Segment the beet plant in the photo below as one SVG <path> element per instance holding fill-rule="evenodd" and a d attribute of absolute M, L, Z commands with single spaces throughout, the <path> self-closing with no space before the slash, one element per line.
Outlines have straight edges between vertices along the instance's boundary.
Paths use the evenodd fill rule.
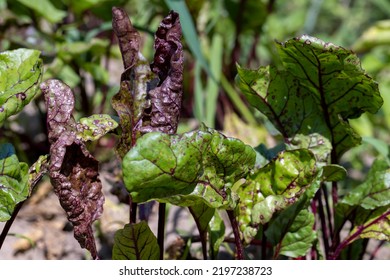
<path fill-rule="evenodd" d="M 73 114 L 75 103 L 72 89 L 58 79 L 42 80 L 42 63 L 38 50 L 23 49 L 0 53 L 0 125 L 19 112 L 41 92 L 44 96 L 47 113 L 47 126 L 50 154 L 41 156 L 31 167 L 19 161 L 12 143 L 0 143 L 0 221 L 6 223 L 0 238 L 2 244 L 24 201 L 30 197 L 42 176 L 48 175 L 60 203 L 73 226 L 74 236 L 82 248 L 86 248 L 94 260 L 99 258 L 94 238 L 93 223 L 102 215 L 104 200 L 99 173 L 99 163 L 87 148 L 89 143 L 109 133 L 117 136 L 116 153 L 121 162 L 124 185 L 127 191 L 130 210 L 129 223 L 115 234 L 112 252 L 113 259 L 162 259 L 164 255 L 165 204 L 188 208 L 197 226 L 204 259 L 216 259 L 222 244 L 228 241 L 227 228 L 232 228 L 236 259 L 248 259 L 247 248 L 257 248 L 259 259 L 279 258 L 348 259 L 347 250 L 365 251 L 368 244 L 357 241 L 363 239 L 390 240 L 390 215 L 389 160 L 386 155 L 377 158 L 363 183 L 346 192 L 342 183 L 348 177 L 347 170 L 340 164 L 343 154 L 362 143 L 362 139 L 348 122 L 366 112 L 375 114 L 383 104 L 376 82 L 361 68 L 359 59 L 351 50 L 305 35 L 275 45 L 281 65 L 271 65 L 254 70 L 237 65 L 236 83 L 250 105 L 266 117 L 281 141 L 276 147 L 268 147 L 262 143 L 253 147 L 203 124 L 196 130 L 177 135 L 183 92 L 184 55 L 181 26 L 178 13 L 171 11 L 162 21 L 155 35 L 155 53 L 153 61 L 150 65 L 140 51 L 141 37 L 122 8 L 112 8 L 112 26 L 119 43 L 124 69 L 121 76 L 119 92 L 112 98 L 112 106 L 117 115 L 97 114 L 76 120 Z M 152 201 L 159 202 L 159 228 L 157 238 L 146 221 L 137 220 L 138 205 Z M 347 234 L 342 237 L 341 232 L 346 230 Z"/>

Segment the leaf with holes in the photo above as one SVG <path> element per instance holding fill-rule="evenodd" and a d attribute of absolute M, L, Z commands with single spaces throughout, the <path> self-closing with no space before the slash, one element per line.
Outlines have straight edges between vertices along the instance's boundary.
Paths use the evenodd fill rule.
<path fill-rule="evenodd" d="M 29 194 L 28 176 L 28 165 L 25 163 L 20 163 L 15 153 L 15 149 L 11 144 L 7 143 L 8 144 L 0 144 L 0 223 L 10 219 L 16 205 L 27 198 Z"/>
<path fill-rule="evenodd" d="M 145 221 L 141 221 L 140 223 L 134 224 L 126 224 L 124 228 L 119 230 L 115 233 L 113 250 L 112 253 L 112 259 L 117 260 L 159 260 L 159 252 L 160 250 L 156 238 Z"/>
<path fill-rule="evenodd" d="M 277 45 L 278 53 L 285 69 L 279 69 L 273 66 L 261 67 L 257 70 L 249 70 L 238 67 L 237 83 L 248 100 L 250 104 L 265 114 L 285 138 L 287 143 L 291 142 L 297 134 L 310 135 L 316 133 L 328 139 L 335 151 L 334 160 L 338 160 L 344 152 L 361 143 L 361 138 L 348 123 L 349 119 L 357 118 L 364 112 L 376 113 L 383 103 L 377 84 L 362 70 L 358 57 L 352 52 L 341 47 L 305 35 Z"/>
<path fill-rule="evenodd" d="M 39 83 L 40 83 L 42 74 L 42 62 L 40 58 L 40 52 L 36 50 L 22 49 L 7 51 L 0 53 L 0 127 L 8 117 L 18 113 L 36 96 Z"/>

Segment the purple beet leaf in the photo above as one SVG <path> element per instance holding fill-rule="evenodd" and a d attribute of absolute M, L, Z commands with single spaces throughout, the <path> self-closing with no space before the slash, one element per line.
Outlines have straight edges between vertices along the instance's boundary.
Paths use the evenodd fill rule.
<path fill-rule="evenodd" d="M 49 80 L 41 84 L 41 89 L 44 95 L 48 111 L 47 122 L 49 135 L 50 149 L 50 157 L 49 172 L 52 184 L 63 208 L 66 211 L 68 219 L 74 226 L 74 235 L 82 247 L 88 249 L 94 259 L 98 258 L 95 242 L 92 229 L 92 223 L 99 218 L 103 210 L 104 197 L 101 191 L 102 185 L 98 175 L 98 161 L 90 154 L 81 138 L 77 136 L 77 126 L 72 114 L 74 107 L 74 97 L 70 88 L 59 80 Z"/>

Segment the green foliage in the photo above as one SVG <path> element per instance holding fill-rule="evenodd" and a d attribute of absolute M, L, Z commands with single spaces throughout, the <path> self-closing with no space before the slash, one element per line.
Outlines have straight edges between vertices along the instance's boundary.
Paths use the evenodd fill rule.
<path fill-rule="evenodd" d="M 155 260 L 159 259 L 159 247 L 157 243 L 157 240 L 146 222 L 142 220 L 142 222 L 135 224 L 128 224 L 122 229 L 117 231 L 114 238 L 113 257 L 114 260 Z"/>
<path fill-rule="evenodd" d="M 390 240 L 389 150 L 390 102 L 388 20 L 390 5 L 385 1 L 292 1 L 249 1 L 227 0 L 205 1 L 68 0 L 60 2 L 45 0 L 39 6 L 24 0 L 1 2 L 1 50 L 8 50 L 0 54 L 0 144 L 0 181 L 0 221 L 9 221 L 16 205 L 29 197 L 38 181 L 49 171 L 61 200 L 75 226 L 75 237 L 97 258 L 97 252 L 93 245 L 92 222 L 101 214 L 103 198 L 92 191 L 99 191 L 98 163 L 87 150 L 84 142 L 93 141 L 98 145 L 87 144 L 96 153 L 107 143 L 101 138 L 111 132 L 118 137 L 116 148 L 121 164 L 125 186 L 130 195 L 132 216 L 136 204 L 152 200 L 188 207 L 196 223 L 205 258 L 216 259 L 222 245 L 232 240 L 228 234 L 233 230 L 237 258 L 256 258 L 261 249 L 261 257 L 286 258 L 313 257 L 319 259 L 362 258 L 367 244 L 364 239 Z M 113 259 L 159 259 L 162 248 L 146 222 L 137 223 L 130 218 L 131 223 L 115 233 Z M 48 97 L 47 103 L 49 136 L 38 144 L 25 138 L 21 110 L 30 103 L 40 121 L 46 112 L 37 88 L 42 77 L 62 79 L 56 85 L 63 91 Z M 111 6 L 124 6 L 131 12 L 133 26 L 142 33 L 119 42 L 121 54 L 115 44 L 111 23 Z M 166 36 L 154 46 L 159 50 L 153 59 L 153 35 L 161 19 L 171 9 L 179 13 L 184 37 L 180 45 L 180 23 L 175 21 L 175 37 Z M 176 94 L 180 95 L 183 88 L 182 121 L 176 135 L 179 102 L 165 93 L 172 90 L 172 83 L 162 86 L 167 75 L 175 78 Z M 131 51 L 124 69 L 111 76 L 123 50 Z M 33 155 L 21 147 L 48 147 L 47 139 L 53 146 Z M 185 56 L 184 76 L 177 75 L 183 65 L 177 62 L 174 50 Z M 156 132 L 153 122 L 172 126 L 169 133 Z M 229 114 L 245 120 L 232 132 Z M 339 238 L 349 223 L 351 227 L 346 239 Z M 226 209 L 229 215 L 230 225 L 221 216 Z M 159 36 L 173 33 L 164 26 Z M 77 95 L 76 101 L 70 98 L 71 87 Z M 82 205 L 73 209 L 72 198 Z M 200 128 L 187 132 L 193 123 Z M 249 139 L 257 148 L 244 144 Z M 335 43 L 326 43 L 315 37 L 320 37 Z M 275 38 L 280 41 L 291 38 L 283 43 L 273 43 Z M 187 237 L 189 247 L 195 239 Z M 242 141 L 225 135 L 243 137 Z M 147 63 L 152 60 L 158 71 Z M 340 46 L 352 46 L 353 52 Z M 34 164 L 20 163 L 21 158 Z M 93 181 L 89 190 L 86 179 Z M 225 129 L 223 134 L 213 128 Z M 41 122 L 42 132 L 47 124 Z M 171 104 L 177 109 L 174 115 Z"/>
<path fill-rule="evenodd" d="M 15 153 L 14 147 L 9 143 L 0 145 L 0 221 L 3 222 L 11 218 L 11 216 L 16 205 L 27 198 L 29 194 L 29 188 L 28 181 L 29 177 L 28 172 L 28 165 L 25 163 L 20 163 Z"/>
<path fill-rule="evenodd" d="M 238 84 L 252 105 L 266 115 L 283 136 L 288 143 L 297 134 L 309 135 L 317 133 L 328 139 L 331 143 L 335 154 L 333 160 L 339 160 L 342 155 L 351 148 L 360 144 L 361 138 L 348 123 L 348 119 L 358 118 L 364 112 L 376 113 L 383 103 L 376 83 L 361 69 L 359 58 L 350 51 L 308 36 L 303 36 L 277 45 L 279 53 L 284 69 L 279 71 L 276 67 L 262 67 L 258 70 L 246 70 L 238 67 Z"/>
<path fill-rule="evenodd" d="M 232 192 L 233 185 L 239 179 L 243 177 L 254 167 L 256 155 L 253 149 L 239 140 L 227 137 L 214 130 L 205 127 L 199 130 L 180 135 L 170 135 L 159 133 L 149 133 L 139 138 L 136 144 L 123 159 L 123 170 L 126 187 L 136 202 L 143 202 L 152 199 L 183 206 L 191 206 L 203 202 L 213 208 L 234 208 L 237 199 Z"/>
<path fill-rule="evenodd" d="M 35 50 L 22 49 L 11 51 L 7 51 L 0 54 L 0 126 L 2 126 L 4 122 L 8 117 L 21 111 L 37 94 L 37 88 L 41 80 L 42 74 L 42 62 L 40 58 L 40 52 Z"/>
<path fill-rule="evenodd" d="M 300 196 L 304 193 L 306 188 L 311 185 L 316 177 L 316 169 L 314 156 L 307 150 L 296 150 L 292 151 L 286 151 L 278 155 L 278 157 L 263 167 L 257 170 L 247 178 L 247 182 L 237 191 L 237 195 L 241 198 L 238 206 L 238 216 L 243 237 L 248 245 L 256 235 L 260 224 L 264 225 L 270 221 L 275 212 L 281 211 L 297 201 Z"/>

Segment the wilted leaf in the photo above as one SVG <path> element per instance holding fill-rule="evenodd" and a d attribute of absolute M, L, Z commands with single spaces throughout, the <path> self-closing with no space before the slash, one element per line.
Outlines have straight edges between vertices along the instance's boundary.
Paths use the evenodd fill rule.
<path fill-rule="evenodd" d="M 117 231 L 114 238 L 114 243 L 112 255 L 113 260 L 159 260 L 159 255 L 160 249 L 157 242 L 156 238 L 145 221 L 141 221 L 140 223 L 134 224 L 126 224 L 124 228 Z"/>
<path fill-rule="evenodd" d="M 140 36 L 136 29 L 132 26 L 131 22 L 127 14 L 123 9 L 114 7 L 112 10 L 112 21 L 113 29 L 118 39 L 125 71 L 122 73 L 121 80 L 120 91 L 112 98 L 112 105 L 119 115 L 122 131 L 117 148 L 119 156 L 123 158 L 125 155 L 135 143 L 136 140 L 140 135 L 139 129 L 143 126 L 143 119 L 146 113 L 145 111 L 150 108 L 150 101 L 148 97 L 148 92 L 151 88 L 155 87 L 157 83 L 156 79 L 147 62 L 139 50 L 140 46 Z"/>
<path fill-rule="evenodd" d="M 86 138 L 95 137 L 88 134 L 88 129 L 84 130 L 83 124 L 77 124 L 72 115 L 74 107 L 74 97 L 70 88 L 58 80 L 50 80 L 41 84 L 41 89 L 44 94 L 48 110 L 47 122 L 48 128 L 50 147 L 50 160 L 49 171 L 52 184 L 62 206 L 66 212 L 69 220 L 74 225 L 74 236 L 79 242 L 82 248 L 89 250 L 94 259 L 98 258 L 92 228 L 92 222 L 99 218 L 103 210 L 104 197 L 101 191 L 102 186 L 98 175 L 98 162 L 88 151 L 80 135 L 85 131 L 87 134 Z M 93 124 L 94 117 L 83 121 L 87 123 L 92 120 Z M 107 126 L 102 130 L 107 132 Z"/>
<path fill-rule="evenodd" d="M 42 62 L 40 58 L 40 52 L 36 50 L 22 49 L 7 51 L 0 53 L 0 127 L 8 117 L 21 111 L 37 94 L 37 89 L 41 79 L 42 73 Z"/>
<path fill-rule="evenodd" d="M 144 122 L 140 132 L 145 132 L 158 131 L 170 134 L 176 133 L 179 120 L 182 99 L 183 83 L 183 67 L 184 61 L 181 40 L 182 33 L 179 16 L 176 12 L 171 11 L 168 16 L 163 19 L 155 35 L 155 53 L 154 60 L 151 66 L 152 71 L 158 76 L 159 82 L 156 88 L 150 90 L 149 94 L 151 101 L 151 106 L 150 123 Z"/>
<path fill-rule="evenodd" d="M 244 177 L 254 167 L 256 156 L 255 150 L 235 138 L 228 138 L 213 129 L 201 128 L 203 129 L 180 135 L 170 135 L 156 132 L 146 134 L 139 138 L 136 144 L 125 157 L 123 161 L 124 181 L 135 202 L 144 202 L 151 199 L 156 199 L 160 201 L 185 206 L 192 206 L 202 201 L 211 208 L 231 207 L 237 199 L 232 193 L 231 188 L 237 180 Z"/>
<path fill-rule="evenodd" d="M 301 195 L 312 185 L 316 177 L 316 164 L 314 156 L 309 150 L 295 150 L 293 151 L 286 151 L 281 153 L 267 165 L 257 170 L 252 174 L 247 177 L 247 181 L 243 186 L 238 189 L 237 193 L 240 197 L 240 201 L 237 207 L 238 211 L 238 218 L 244 239 L 248 244 L 255 235 L 256 235 L 259 225 L 269 222 L 275 212 L 279 211 L 296 202 Z"/>
<path fill-rule="evenodd" d="M 0 223 L 10 219 L 16 205 L 27 198 L 29 194 L 28 179 L 28 165 L 25 163 L 20 163 L 15 153 L 15 149 L 11 144 L 7 143 L 8 144 L 0 144 Z"/>
<path fill-rule="evenodd" d="M 358 57 L 350 51 L 315 38 L 305 35 L 277 45 L 279 54 L 285 69 L 279 70 L 275 67 L 262 67 L 257 70 L 248 70 L 238 67 L 238 84 L 250 104 L 265 114 L 285 138 L 287 143 L 292 141 L 297 134 L 309 135 L 316 133 L 328 139 L 335 151 L 335 156 L 334 160 L 338 160 L 344 152 L 360 143 L 361 139 L 348 123 L 348 119 L 358 118 L 364 112 L 376 113 L 381 106 L 383 101 L 379 93 L 378 86 L 362 69 Z"/>

